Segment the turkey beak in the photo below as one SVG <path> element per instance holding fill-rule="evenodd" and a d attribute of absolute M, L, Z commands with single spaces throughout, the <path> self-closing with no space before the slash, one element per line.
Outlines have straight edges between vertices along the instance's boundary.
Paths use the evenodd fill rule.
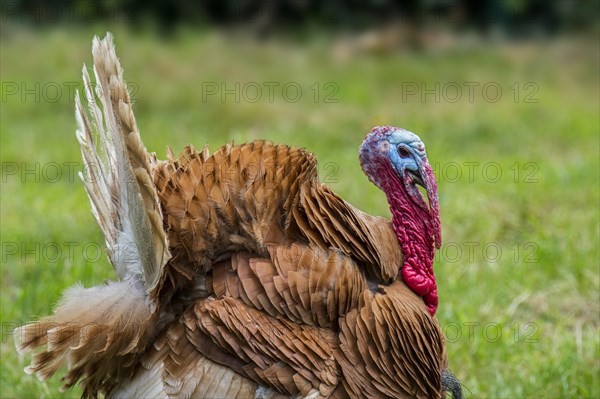
<path fill-rule="evenodd" d="M 413 182 L 420 185 L 421 187 L 426 188 L 425 185 L 425 183 L 421 175 L 421 171 L 417 172 L 411 171 L 409 169 L 408 174 L 410 175 Z"/>

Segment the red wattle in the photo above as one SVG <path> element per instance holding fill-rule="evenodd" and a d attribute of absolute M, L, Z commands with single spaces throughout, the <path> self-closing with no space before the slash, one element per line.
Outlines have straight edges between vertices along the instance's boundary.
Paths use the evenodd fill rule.
<path fill-rule="evenodd" d="M 409 288 L 418 295 L 422 297 L 430 313 L 434 315 L 437 309 L 438 303 L 437 286 L 433 270 L 433 262 L 435 247 L 439 246 L 441 239 L 437 198 L 437 188 L 435 184 L 435 178 L 432 173 L 433 184 L 428 184 L 430 203 L 431 209 L 424 209 L 413 202 L 410 198 L 404 186 L 391 166 L 384 166 L 378 171 L 386 175 L 380 182 L 385 182 L 384 190 L 387 195 L 392 215 L 393 227 L 401 246 L 405 259 L 402 269 L 402 278 Z"/>

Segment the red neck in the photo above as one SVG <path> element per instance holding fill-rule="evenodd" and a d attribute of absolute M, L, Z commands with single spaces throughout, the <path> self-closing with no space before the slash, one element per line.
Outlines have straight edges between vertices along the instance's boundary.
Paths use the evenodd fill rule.
<path fill-rule="evenodd" d="M 390 166 L 387 165 L 380 169 L 382 189 L 386 194 L 392 215 L 393 227 L 403 252 L 405 259 L 402 269 L 403 280 L 412 291 L 422 297 L 430 313 L 434 315 L 438 305 L 438 298 L 436 282 L 433 271 L 433 263 L 435 247 L 434 235 L 437 228 L 429 210 L 415 204 L 410 198 L 403 183 L 399 180 L 398 176 Z"/>

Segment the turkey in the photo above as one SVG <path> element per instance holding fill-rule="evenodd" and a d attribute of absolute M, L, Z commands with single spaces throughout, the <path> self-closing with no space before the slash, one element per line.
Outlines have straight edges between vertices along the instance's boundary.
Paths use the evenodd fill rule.
<path fill-rule="evenodd" d="M 461 397 L 461 386 L 448 369 L 444 336 L 434 315 L 439 301 L 432 267 L 435 249 L 441 242 L 436 182 L 420 138 L 407 130 L 388 126 L 373 128 L 360 147 L 360 161 L 366 176 L 386 194 L 393 220 L 367 215 L 341 199 L 318 179 L 316 158 L 304 149 L 260 141 L 239 145 L 228 144 L 212 153 L 206 147 L 199 151 L 190 145 L 177 157 L 169 148 L 166 162 L 147 152 L 141 140 L 110 33 L 103 39 L 93 38 L 95 89 L 85 66 L 82 71 L 87 112 L 78 94 L 76 100 L 77 135 L 88 174 L 82 178 L 118 278 L 96 287 L 75 286 L 66 291 L 54 314 L 19 328 L 15 333 L 17 348 L 21 353 L 34 352 L 26 371 L 46 380 L 66 364 L 65 389 L 79 382 L 85 397 L 129 398 L 133 397 L 250 398 L 304 397 L 309 398 L 442 398 L 450 391 L 455 399 Z M 424 186 L 428 199 L 423 197 L 417 185 Z"/>

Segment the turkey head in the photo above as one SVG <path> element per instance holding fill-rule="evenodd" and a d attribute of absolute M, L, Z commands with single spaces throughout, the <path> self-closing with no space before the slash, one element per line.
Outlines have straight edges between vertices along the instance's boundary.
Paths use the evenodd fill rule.
<path fill-rule="evenodd" d="M 441 234 L 437 185 L 433 171 L 427 159 L 425 147 L 420 138 L 412 132 L 399 128 L 388 126 L 374 127 L 360 146 L 360 160 L 363 171 L 371 181 L 386 194 L 392 215 L 393 226 L 405 258 L 404 264 L 399 265 L 404 282 L 418 295 L 422 297 L 432 315 L 436 313 L 438 302 L 437 288 L 433 270 L 434 249 L 441 246 Z M 423 197 L 417 185 L 423 186 L 427 194 L 427 200 Z"/>

